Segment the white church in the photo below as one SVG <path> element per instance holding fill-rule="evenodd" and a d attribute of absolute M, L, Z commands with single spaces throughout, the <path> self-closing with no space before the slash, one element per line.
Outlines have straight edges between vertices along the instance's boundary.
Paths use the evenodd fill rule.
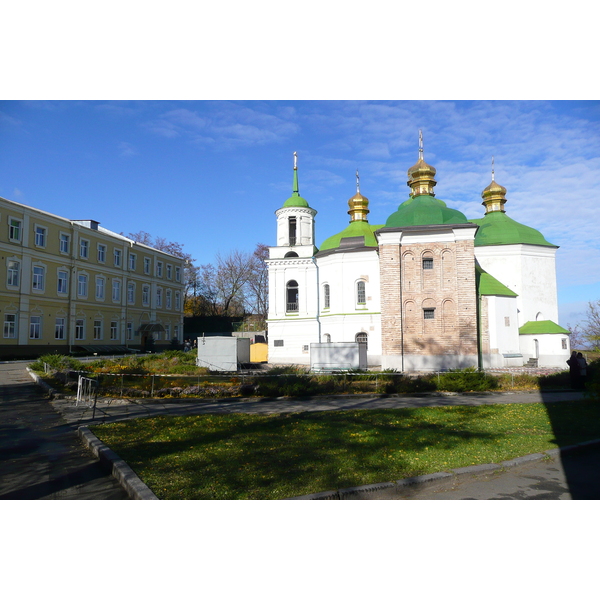
<path fill-rule="evenodd" d="M 417 163 L 408 170 L 409 196 L 382 226 L 368 223 L 369 200 L 361 194 L 357 177 L 357 193 L 348 201 L 350 221 L 345 229 L 316 246 L 315 219 L 317 212 L 299 193 L 297 164 L 294 156 L 293 193 L 277 211 L 277 245 L 269 248 L 269 307 L 268 326 L 269 364 L 310 365 L 311 343 L 359 342 L 366 350 L 368 366 L 401 371 L 433 371 L 468 367 L 495 368 L 524 366 L 563 367 L 570 354 L 568 330 L 558 325 L 558 311 L 555 258 L 558 247 L 548 242 L 540 232 L 515 221 L 505 213 L 506 189 L 493 180 L 482 192 L 485 215 L 472 220 L 434 196 L 436 169 L 424 162 L 422 140 Z"/>

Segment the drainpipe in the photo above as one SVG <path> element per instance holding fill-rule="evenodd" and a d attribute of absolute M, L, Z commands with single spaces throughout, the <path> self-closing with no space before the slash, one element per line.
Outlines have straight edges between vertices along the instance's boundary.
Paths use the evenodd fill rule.
<path fill-rule="evenodd" d="M 400 330 L 401 336 L 401 371 L 403 374 L 405 369 L 404 362 L 404 326 L 403 303 L 403 289 L 402 264 L 402 253 L 400 247 L 399 252 L 399 269 L 400 303 L 400 314 L 401 326 Z"/>
<path fill-rule="evenodd" d="M 312 256 L 311 259 L 316 268 L 317 286 L 317 307 L 316 318 L 318 326 L 318 343 L 322 342 L 321 341 L 321 333 L 320 310 L 320 289 L 319 274 L 319 270 L 317 262 L 314 256 Z"/>

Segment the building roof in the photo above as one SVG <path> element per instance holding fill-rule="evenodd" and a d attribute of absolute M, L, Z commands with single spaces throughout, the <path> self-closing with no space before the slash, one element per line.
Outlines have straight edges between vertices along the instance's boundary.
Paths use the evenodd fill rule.
<path fill-rule="evenodd" d="M 476 247 L 481 246 L 516 244 L 526 244 L 553 247 L 557 247 L 546 240 L 542 234 L 537 230 L 519 223 L 506 215 L 506 213 L 501 211 L 487 213 L 482 219 L 471 219 L 471 222 L 480 226 L 476 234 L 474 243 Z"/>
<path fill-rule="evenodd" d="M 544 320 L 542 321 L 529 321 L 519 328 L 519 335 L 544 334 L 568 334 L 571 332 L 550 320 Z"/>
<path fill-rule="evenodd" d="M 497 296 L 516 297 L 519 296 L 498 280 L 484 270 L 476 263 L 476 282 L 478 293 L 481 295 Z"/>
<path fill-rule="evenodd" d="M 426 225 L 447 224 L 458 224 L 469 223 L 464 214 L 457 210 L 448 208 L 445 202 L 430 195 L 418 195 L 410 198 L 401 204 L 396 211 L 389 216 L 384 227 L 402 227 Z"/>
<path fill-rule="evenodd" d="M 373 232 L 383 226 L 379 225 L 371 225 L 366 221 L 352 221 L 343 231 L 328 238 L 320 245 L 320 251 L 330 250 L 339 248 L 362 247 L 378 247 L 378 242 Z"/>
<path fill-rule="evenodd" d="M 307 201 L 299 195 L 298 176 L 296 160 L 296 153 L 294 153 L 294 159 L 293 182 L 293 192 L 291 197 L 290 197 L 284 202 L 283 207 L 287 208 L 290 207 L 310 207 Z"/>

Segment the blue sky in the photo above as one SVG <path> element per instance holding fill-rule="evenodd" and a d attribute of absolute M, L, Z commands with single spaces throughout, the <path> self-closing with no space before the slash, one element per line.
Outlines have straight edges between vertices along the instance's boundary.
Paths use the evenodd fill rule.
<path fill-rule="evenodd" d="M 600 299 L 600 252 L 598 208 L 600 173 L 600 103 L 596 101 L 217 101 L 111 101 L 1 101 L 0 106 L 0 196 L 73 219 L 96 219 L 112 231 L 128 233 L 142 230 L 183 244 L 199 264 L 213 262 L 217 253 L 225 254 L 236 249 L 251 252 L 257 243 L 275 244 L 275 212 L 291 194 L 293 151 L 298 153 L 300 192 L 318 212 L 316 219 L 317 245 L 348 225 L 347 201 L 355 192 L 355 170 L 359 169 L 361 192 L 370 199 L 370 223 L 381 224 L 408 196 L 406 171 L 418 159 L 418 130 L 423 129 L 425 159 L 437 169 L 436 196 L 472 218 L 482 217 L 481 193 L 491 180 L 491 159 L 494 155 L 496 180 L 507 189 L 506 213 L 517 221 L 539 229 L 549 241 L 559 246 L 557 265 L 561 325 L 581 320 L 587 301 Z"/>

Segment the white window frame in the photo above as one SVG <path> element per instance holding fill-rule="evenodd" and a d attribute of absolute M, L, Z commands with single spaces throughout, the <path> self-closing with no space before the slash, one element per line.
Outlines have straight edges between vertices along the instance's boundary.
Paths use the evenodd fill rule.
<path fill-rule="evenodd" d="M 166 267 L 166 276 L 168 280 L 171 280 L 172 278 L 172 266 L 171 264 L 167 264 Z"/>
<path fill-rule="evenodd" d="M 176 291 L 175 294 L 175 310 L 181 310 L 181 295 L 179 291 Z"/>
<path fill-rule="evenodd" d="M 102 276 L 96 276 L 95 281 L 95 296 L 96 300 L 105 300 L 106 278 Z"/>
<path fill-rule="evenodd" d="M 7 287 L 16 288 L 20 286 L 21 263 L 19 260 L 11 259 L 7 259 Z M 13 264 L 16 265 L 16 268 L 11 268 L 11 263 L 15 263 Z"/>
<path fill-rule="evenodd" d="M 122 266 L 122 250 L 117 248 L 114 248 L 113 253 L 113 266 L 119 268 Z"/>
<path fill-rule="evenodd" d="M 85 319 L 80 318 L 75 320 L 75 340 L 85 340 Z"/>
<path fill-rule="evenodd" d="M 144 257 L 144 274 L 145 274 L 149 275 L 151 271 L 151 259 L 148 257 Z"/>
<path fill-rule="evenodd" d="M 114 341 L 119 339 L 118 336 L 118 321 L 111 321 L 110 324 L 110 340 Z"/>
<path fill-rule="evenodd" d="M 134 253 L 129 253 L 129 270 L 134 271 L 136 270 L 137 260 L 137 255 Z"/>
<path fill-rule="evenodd" d="M 133 324 L 132 322 L 128 322 L 126 328 L 126 338 L 129 342 L 130 341 L 133 339 Z"/>
<path fill-rule="evenodd" d="M 168 288 L 165 293 L 165 308 L 170 310 L 172 307 L 172 291 Z"/>
<path fill-rule="evenodd" d="M 18 323 L 17 314 L 13 313 L 4 313 L 4 320 L 3 337 L 6 339 L 17 339 L 17 325 Z M 9 319 L 10 316 L 13 319 Z"/>
<path fill-rule="evenodd" d="M 117 279 L 113 279 L 112 282 L 112 301 L 116 303 L 120 303 L 121 301 L 121 280 Z"/>
<path fill-rule="evenodd" d="M 163 262 L 161 261 L 156 261 L 156 277 L 158 277 L 162 278 L 163 268 Z"/>
<path fill-rule="evenodd" d="M 356 301 L 357 305 L 361 305 L 361 306 L 366 304 L 366 282 L 363 280 L 358 280 L 356 283 Z"/>
<path fill-rule="evenodd" d="M 48 230 L 47 227 L 35 224 L 34 227 L 34 242 L 36 247 L 45 248 L 46 246 L 46 242 Z"/>
<path fill-rule="evenodd" d="M 103 340 L 103 323 L 102 319 L 94 319 L 93 324 L 93 340 L 99 341 L 98 340 Z"/>
<path fill-rule="evenodd" d="M 135 282 L 130 281 L 127 285 L 127 303 L 132 305 L 135 304 L 135 296 L 136 286 Z"/>
<path fill-rule="evenodd" d="M 181 282 L 181 267 L 177 266 L 175 268 L 175 279 L 177 282 Z"/>
<path fill-rule="evenodd" d="M 32 291 L 36 293 L 43 293 L 45 290 L 45 281 L 46 269 L 43 265 L 35 264 L 32 267 Z"/>
<path fill-rule="evenodd" d="M 59 234 L 59 250 L 61 254 L 69 255 L 70 250 L 70 235 L 61 231 Z"/>
<path fill-rule="evenodd" d="M 89 258 L 89 240 L 82 238 L 80 238 L 79 243 L 79 258 L 81 259 L 88 260 Z"/>
<path fill-rule="evenodd" d="M 64 269 L 57 269 L 57 294 L 66 295 L 68 294 L 68 278 L 69 274 L 68 270 Z M 64 285 L 61 285 L 61 282 L 64 282 Z M 61 277 L 62 274 L 65 277 Z M 60 288 L 64 287 L 64 289 Z"/>
<path fill-rule="evenodd" d="M 54 337 L 58 340 L 62 340 L 66 339 L 66 318 L 62 317 L 55 317 L 55 333 Z"/>
<path fill-rule="evenodd" d="M 106 260 L 107 245 L 99 243 L 97 245 L 97 262 L 105 264 Z"/>
<path fill-rule="evenodd" d="M 151 290 L 149 285 L 143 285 L 142 290 L 142 303 L 145 307 L 150 305 L 150 296 Z"/>
<path fill-rule="evenodd" d="M 162 308 L 162 303 L 163 305 L 162 299 L 163 293 L 162 295 L 163 289 L 159 287 L 159 288 L 156 289 L 156 308 Z"/>
<path fill-rule="evenodd" d="M 80 298 L 88 298 L 88 287 L 89 279 L 87 274 L 81 273 L 78 274 L 77 287 L 77 296 Z"/>
<path fill-rule="evenodd" d="M 30 315 L 29 334 L 29 339 L 42 339 L 42 317 L 37 315 Z"/>
<path fill-rule="evenodd" d="M 9 216 L 8 219 L 8 231 L 9 241 L 21 243 L 23 234 L 23 220 L 18 218 Z"/>

